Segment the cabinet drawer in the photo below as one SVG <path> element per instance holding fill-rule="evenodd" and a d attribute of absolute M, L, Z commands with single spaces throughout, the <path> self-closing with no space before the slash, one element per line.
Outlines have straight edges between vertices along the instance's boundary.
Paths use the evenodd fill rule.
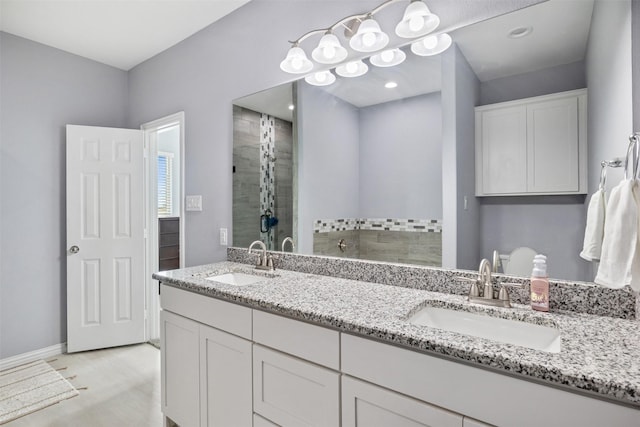
<path fill-rule="evenodd" d="M 173 287 L 161 284 L 161 295 L 160 300 L 162 308 L 183 316 L 247 339 L 251 339 L 251 309 L 238 305 Z"/>
<path fill-rule="evenodd" d="M 284 427 L 291 426 L 339 426 L 340 420 L 340 406 L 339 397 L 340 377 L 338 373 L 327 369 L 254 344 L 253 349 L 253 403 L 255 412 Z"/>
<path fill-rule="evenodd" d="M 253 314 L 253 336 L 255 342 L 265 345 L 324 366 L 339 370 L 339 332 L 264 312 L 255 310 Z"/>
<path fill-rule="evenodd" d="M 426 403 L 343 375 L 342 382 L 342 427 L 373 427 L 377 426 L 412 427 L 424 426 L 433 427 L 463 427 L 463 416 Z"/>

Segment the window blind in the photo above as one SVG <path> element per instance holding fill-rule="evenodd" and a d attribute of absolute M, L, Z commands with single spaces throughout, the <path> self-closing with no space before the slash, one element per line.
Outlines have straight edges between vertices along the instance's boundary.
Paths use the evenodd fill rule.
<path fill-rule="evenodd" d="M 172 185 L 173 157 L 172 153 L 159 152 L 157 159 L 157 182 L 158 186 L 157 190 L 158 212 L 158 216 L 172 216 L 172 205 L 173 200 Z"/>

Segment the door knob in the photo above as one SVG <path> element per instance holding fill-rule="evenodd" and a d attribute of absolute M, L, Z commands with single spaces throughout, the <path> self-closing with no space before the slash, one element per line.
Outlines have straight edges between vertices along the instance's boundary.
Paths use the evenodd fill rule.
<path fill-rule="evenodd" d="M 80 249 L 79 248 L 78 246 L 74 245 L 70 247 L 69 252 L 73 254 L 74 254 L 78 253 Z"/>

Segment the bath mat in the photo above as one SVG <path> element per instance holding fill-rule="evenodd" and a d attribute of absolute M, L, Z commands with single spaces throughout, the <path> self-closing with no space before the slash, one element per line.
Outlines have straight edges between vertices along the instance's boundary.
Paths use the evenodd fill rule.
<path fill-rule="evenodd" d="M 57 403 L 76 396 L 80 393 L 64 377 L 45 362 L 41 360 L 9 369 L 0 372 L 0 425 Z"/>

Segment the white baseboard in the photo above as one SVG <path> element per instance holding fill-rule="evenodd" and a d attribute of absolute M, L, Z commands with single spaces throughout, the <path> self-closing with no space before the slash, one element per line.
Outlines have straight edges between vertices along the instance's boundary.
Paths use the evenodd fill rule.
<path fill-rule="evenodd" d="M 0 360 L 0 371 L 34 361 L 48 358 L 65 353 L 66 351 L 66 343 L 61 343 L 52 346 L 14 356 Z"/>

